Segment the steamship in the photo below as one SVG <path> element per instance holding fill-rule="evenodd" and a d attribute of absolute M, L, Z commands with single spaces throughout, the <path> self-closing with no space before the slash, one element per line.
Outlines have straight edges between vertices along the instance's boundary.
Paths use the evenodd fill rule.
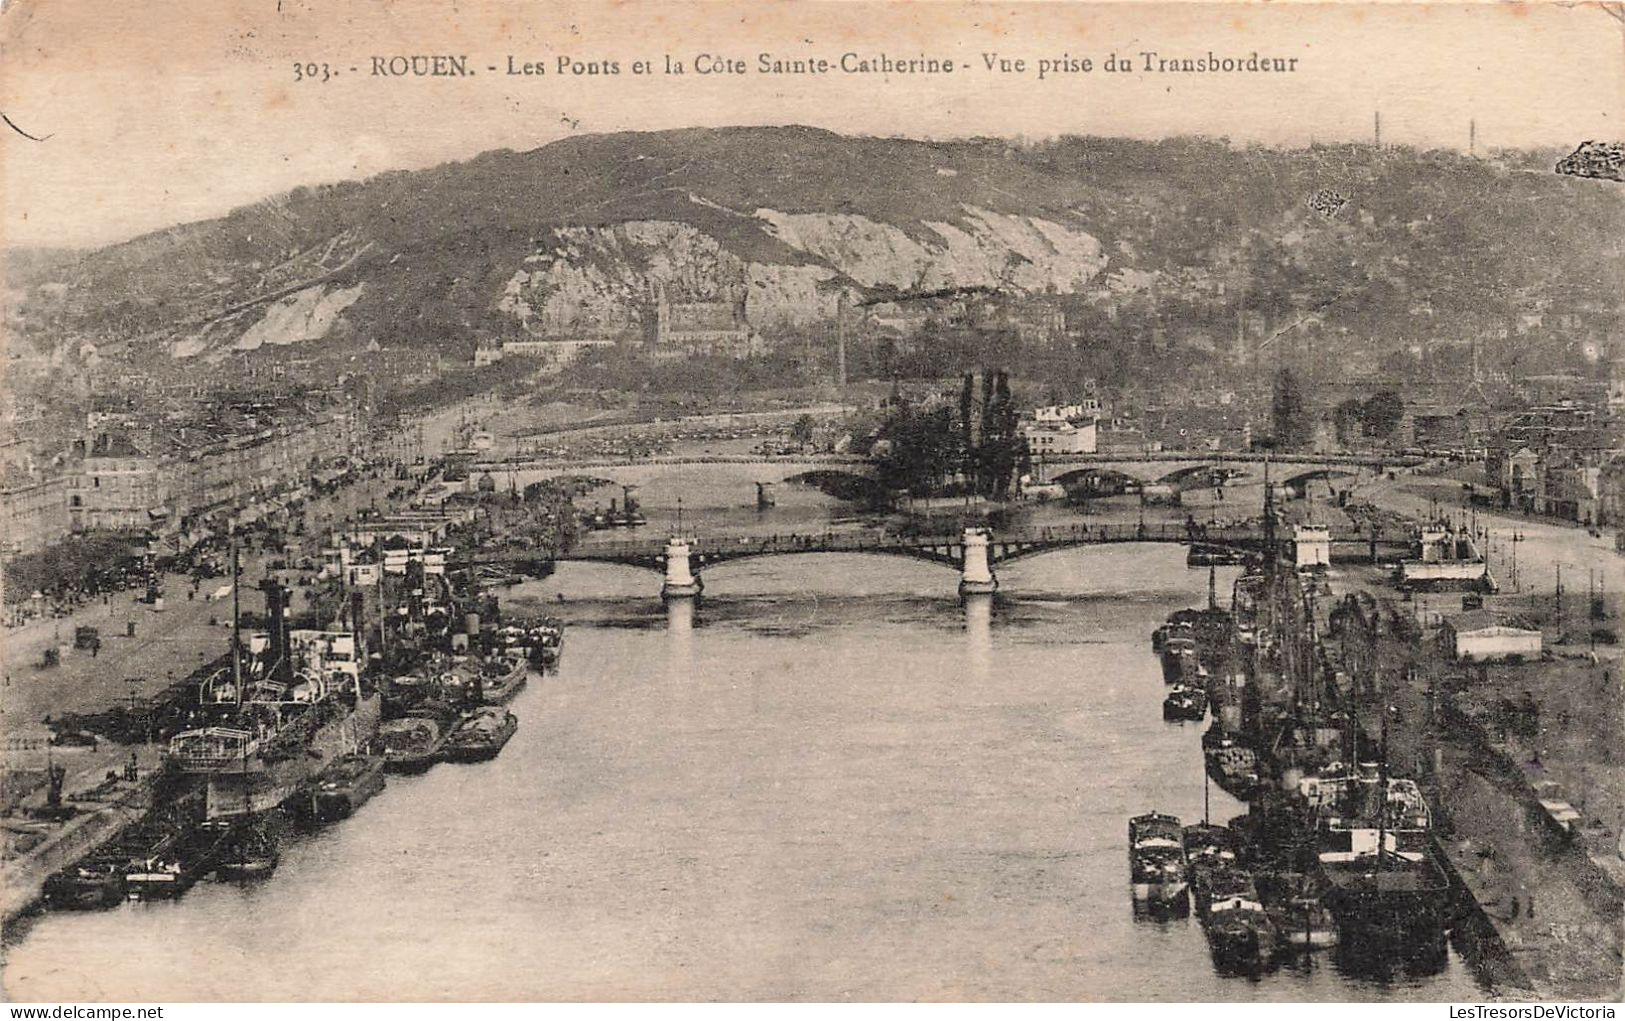
<path fill-rule="evenodd" d="M 1435 855 L 1430 811 L 1415 780 L 1388 777 L 1380 764 L 1365 763 L 1344 776 L 1304 778 L 1299 791 L 1315 814 L 1318 870 L 1328 886 L 1328 901 L 1340 924 L 1370 934 L 1404 935 L 1441 926 L 1448 908 L 1449 881 Z"/>
<path fill-rule="evenodd" d="M 198 778 L 206 788 L 206 818 L 211 821 L 258 815 L 277 808 L 299 793 L 322 769 L 365 746 L 378 729 L 382 696 L 362 680 L 362 655 L 354 632 L 287 629 L 285 592 L 273 582 L 266 585 L 271 621 L 269 632 L 240 640 L 234 627 L 232 664 L 203 680 L 198 702 L 212 723 L 175 734 L 166 751 L 166 763 L 178 773 Z"/>

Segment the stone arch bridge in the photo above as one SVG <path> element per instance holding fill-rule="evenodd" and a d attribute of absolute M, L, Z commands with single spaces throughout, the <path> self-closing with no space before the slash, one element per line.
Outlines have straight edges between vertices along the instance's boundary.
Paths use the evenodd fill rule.
<path fill-rule="evenodd" d="M 527 482 L 552 477 L 581 475 L 602 477 L 616 483 L 637 484 L 653 474 L 693 467 L 735 465 L 748 467 L 753 478 L 777 484 L 809 473 L 830 472 L 872 480 L 875 473 L 871 460 L 855 455 L 791 455 L 772 457 L 757 455 L 715 455 L 711 456 L 564 460 L 520 459 L 479 462 L 471 467 L 473 473 L 489 472 L 499 479 L 507 474 L 522 476 Z M 1134 485 L 1161 484 L 1183 488 L 1210 484 L 1216 472 L 1253 481 L 1263 478 L 1266 458 L 1260 454 L 1219 454 L 1196 452 L 1160 452 L 1137 455 L 1107 454 L 1067 455 L 1045 459 L 1046 476 L 1059 481 L 1094 477 L 1121 478 Z M 1335 456 L 1288 455 L 1270 457 L 1271 472 L 1279 481 L 1312 474 L 1352 474 L 1361 468 L 1386 468 L 1414 462 L 1414 458 L 1383 459 L 1357 455 Z"/>

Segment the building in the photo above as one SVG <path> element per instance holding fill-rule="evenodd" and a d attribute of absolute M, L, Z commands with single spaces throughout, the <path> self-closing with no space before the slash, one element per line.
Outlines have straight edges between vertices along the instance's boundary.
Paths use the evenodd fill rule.
<path fill-rule="evenodd" d="M 1489 573 L 1488 566 L 1477 550 L 1470 534 L 1443 526 L 1433 525 L 1422 528 L 1413 547 L 1411 558 L 1402 561 L 1399 568 L 1399 585 L 1405 589 L 1493 591 L 1496 587 Z"/>
<path fill-rule="evenodd" d="M 754 335 L 745 321 L 742 303 L 719 301 L 671 302 L 663 285 L 657 285 L 651 353 L 657 361 L 674 360 L 694 356 L 717 356 L 737 358 L 748 356 L 756 349 Z"/>
<path fill-rule="evenodd" d="M 1528 446 L 1520 446 L 1493 454 L 1486 462 L 1486 472 L 1501 492 L 1503 505 L 1528 513 L 1535 511 L 1537 500 L 1544 487 L 1541 478 L 1541 457 Z"/>
<path fill-rule="evenodd" d="M 1020 433 L 1034 457 L 1095 453 L 1098 445 L 1098 401 L 1091 398 L 1086 402 L 1036 408 L 1030 419 L 1021 424 Z"/>
<path fill-rule="evenodd" d="M 1503 662 L 1540 658 L 1542 651 L 1542 632 L 1498 620 L 1492 611 L 1481 609 L 1444 616 L 1442 624 L 1441 639 L 1450 655 L 1458 662 Z"/>
<path fill-rule="evenodd" d="M 124 433 L 101 433 L 94 437 L 87 448 L 80 473 L 70 481 L 69 514 L 73 530 L 146 530 L 167 516 L 170 493 L 167 476 L 159 459 L 137 445 Z"/>
<path fill-rule="evenodd" d="M 1406 406 L 1395 433 L 1395 444 L 1404 447 L 1419 447 L 1433 450 L 1466 448 L 1472 446 L 1482 428 L 1482 416 L 1475 415 L 1465 404 L 1420 404 Z"/>
<path fill-rule="evenodd" d="M 499 357 L 517 356 L 538 359 L 547 369 L 558 370 L 563 369 L 577 360 L 586 352 L 597 348 L 614 347 L 617 343 L 614 339 L 599 337 L 571 339 L 532 339 L 504 342 L 501 347 Z"/>
<path fill-rule="evenodd" d="M 1596 523 L 1600 516 L 1602 504 L 1602 468 L 1588 462 L 1592 459 L 1573 452 L 1553 452 L 1544 466 L 1543 487 L 1536 507 L 1541 513 L 1588 525 Z"/>
<path fill-rule="evenodd" d="M 71 531 L 69 508 L 70 487 L 68 478 L 62 475 L 42 476 L 25 472 L 9 472 L 0 483 L 0 555 L 8 556 L 35 552 L 67 537 Z"/>

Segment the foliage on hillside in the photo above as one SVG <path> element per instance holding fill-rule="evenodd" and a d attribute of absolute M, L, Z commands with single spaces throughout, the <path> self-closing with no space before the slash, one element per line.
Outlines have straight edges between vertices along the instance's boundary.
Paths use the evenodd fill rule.
<path fill-rule="evenodd" d="M 427 170 L 391 172 L 363 181 L 299 189 L 200 223 L 181 225 L 46 267 L 55 289 L 33 287 L 19 307 L 21 329 L 61 341 L 81 337 L 153 343 L 310 282 L 366 286 L 331 343 L 466 349 L 471 340 L 513 328 L 496 310 L 496 299 L 550 226 L 660 220 L 689 223 L 744 261 L 797 266 L 813 258 L 776 238 L 755 210 L 859 216 L 923 238 L 935 223 L 965 223 L 970 207 L 1062 223 L 1100 239 L 1110 259 L 1100 293 L 1064 297 L 1084 316 L 1109 298 L 1118 316 L 1098 323 L 1101 350 L 1144 343 L 1144 333 L 1167 330 L 1183 348 L 1219 345 L 1242 314 L 1259 318 L 1266 336 L 1288 335 L 1309 317 L 1380 348 L 1397 334 L 1485 334 L 1497 321 L 1534 306 L 1614 308 L 1625 272 L 1625 195 L 1616 183 L 1555 175 L 1541 158 L 1511 153 L 1480 160 L 1453 153 L 1347 144 L 1284 151 L 1191 138 L 1155 142 L 1073 137 L 1024 147 L 994 140 L 938 142 L 844 136 L 802 127 L 679 130 L 574 137 L 526 152 L 497 151 Z M 1487 355 L 1512 370 L 1538 370 L 1546 353 L 1514 346 Z"/>

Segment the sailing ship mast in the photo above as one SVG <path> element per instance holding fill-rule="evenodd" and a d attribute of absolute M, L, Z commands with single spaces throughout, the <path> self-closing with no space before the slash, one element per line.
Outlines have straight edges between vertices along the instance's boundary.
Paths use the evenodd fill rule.
<path fill-rule="evenodd" d="M 1387 856 L 1387 834 L 1386 830 L 1388 787 L 1388 713 L 1385 697 L 1382 705 L 1381 742 L 1379 765 L 1379 786 L 1377 802 L 1378 823 L 1377 866 L 1379 871 L 1385 867 Z"/>
<path fill-rule="evenodd" d="M 240 617 L 240 578 L 239 549 L 234 533 L 231 546 L 232 582 L 232 633 L 231 648 L 235 699 L 238 710 L 242 709 L 244 702 L 242 666 L 241 660 Z"/>

